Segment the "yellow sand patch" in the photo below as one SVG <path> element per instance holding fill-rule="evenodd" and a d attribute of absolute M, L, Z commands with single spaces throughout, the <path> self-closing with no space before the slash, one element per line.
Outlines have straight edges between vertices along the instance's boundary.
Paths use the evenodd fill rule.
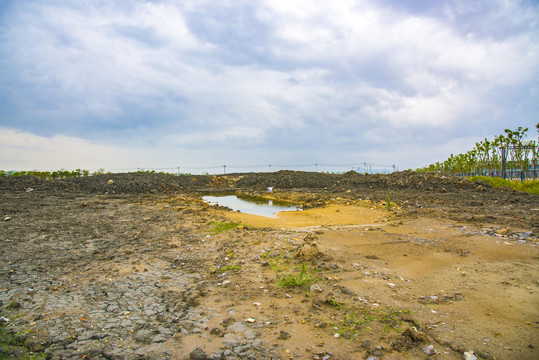
<path fill-rule="evenodd" d="M 323 208 L 317 208 L 300 211 L 287 211 L 278 213 L 275 218 L 261 216 L 237 212 L 218 211 L 230 220 L 236 222 L 241 222 L 246 225 L 254 227 L 292 228 L 299 227 L 320 226 L 341 225 L 357 225 L 377 223 L 382 221 L 390 215 L 386 210 L 378 209 L 372 209 L 363 206 L 329 205 Z"/>

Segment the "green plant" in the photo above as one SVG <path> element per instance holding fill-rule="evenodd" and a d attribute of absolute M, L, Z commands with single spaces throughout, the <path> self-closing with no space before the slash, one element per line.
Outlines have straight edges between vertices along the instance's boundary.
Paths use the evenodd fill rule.
<path fill-rule="evenodd" d="M 241 267 L 235 263 L 233 265 L 229 265 L 223 266 L 216 270 L 217 273 L 221 273 L 232 270 L 237 270 L 241 269 Z"/>
<path fill-rule="evenodd" d="M 337 332 L 345 337 L 350 339 L 358 335 L 363 330 L 368 329 L 371 323 L 379 323 L 382 325 L 385 332 L 389 331 L 392 329 L 398 332 L 404 330 L 401 326 L 402 322 L 401 318 L 401 314 L 406 314 L 411 312 L 409 310 L 388 308 L 386 309 L 363 307 L 356 305 L 345 305 L 330 299 L 328 302 L 343 313 L 342 318 L 331 324 Z"/>
<path fill-rule="evenodd" d="M 269 258 L 269 264 L 271 269 L 279 273 L 289 268 L 289 259 L 290 255 L 286 251 L 282 249 L 278 249 L 274 255 L 269 249 L 262 253 L 262 258 L 267 259 Z"/>
<path fill-rule="evenodd" d="M 212 225 L 213 225 L 213 227 L 210 231 L 213 235 L 233 229 L 237 228 L 242 224 L 240 223 L 228 222 L 224 222 L 214 221 Z"/>
<path fill-rule="evenodd" d="M 233 259 L 236 255 L 235 250 L 233 249 L 229 249 L 231 250 L 226 250 L 226 257 L 229 259 Z"/>
<path fill-rule="evenodd" d="M 389 210 L 390 211 L 392 206 L 391 202 L 392 200 L 390 191 L 388 189 L 388 192 L 386 200 L 387 210 Z"/>
<path fill-rule="evenodd" d="M 306 288 L 310 285 L 315 283 L 321 279 L 314 276 L 314 274 L 319 270 L 314 270 L 313 272 L 309 271 L 309 270 L 304 262 L 303 264 L 297 267 L 301 270 L 298 275 L 291 273 L 287 274 L 283 274 L 278 277 L 278 287 L 301 287 Z"/>
<path fill-rule="evenodd" d="M 6 360 L 15 358 L 25 360 L 43 360 L 48 358 L 47 354 L 42 352 L 32 352 L 25 347 L 23 334 L 32 332 L 29 330 L 24 330 L 18 333 L 13 333 L 7 326 L 5 322 L 0 320 L 0 360 Z"/>
<path fill-rule="evenodd" d="M 527 192 L 532 194 L 539 195 L 539 180 L 531 181 L 526 181 L 518 182 L 502 179 L 504 178 L 495 178 L 484 176 L 475 176 L 469 178 L 472 182 L 482 181 L 491 185 L 494 187 L 505 187 L 513 189 L 519 191 Z"/>

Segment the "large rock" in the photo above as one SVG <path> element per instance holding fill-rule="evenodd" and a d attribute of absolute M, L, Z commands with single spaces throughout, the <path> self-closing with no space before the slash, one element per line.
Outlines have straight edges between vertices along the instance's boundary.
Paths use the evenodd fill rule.
<path fill-rule="evenodd" d="M 322 254 L 319 250 L 317 246 L 317 242 L 318 238 L 314 233 L 308 233 L 305 237 L 303 243 L 298 248 L 296 252 L 296 256 L 302 258 L 306 260 L 310 260 L 320 256 Z"/>

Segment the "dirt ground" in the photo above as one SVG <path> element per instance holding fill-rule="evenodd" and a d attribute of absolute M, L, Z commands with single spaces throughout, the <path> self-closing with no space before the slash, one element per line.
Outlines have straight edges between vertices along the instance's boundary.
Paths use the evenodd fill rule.
<path fill-rule="evenodd" d="M 111 174 L 77 179 L 45 180 L 29 177 L 0 179 L 0 298 L 3 324 L 15 334 L 25 346 L 3 350 L 14 359 L 33 351 L 52 359 L 470 359 L 473 353 L 479 359 L 539 359 L 538 234 L 539 197 L 441 175 L 404 172 L 389 175 L 329 174 L 283 171 L 275 173 L 232 174 L 224 176 L 176 176 L 157 174 Z M 202 202 L 203 194 L 233 193 L 299 203 L 304 210 L 268 218 L 235 212 Z M 299 286 L 285 286 L 292 274 Z M 219 225 L 233 223 L 242 225 L 220 230 Z"/>

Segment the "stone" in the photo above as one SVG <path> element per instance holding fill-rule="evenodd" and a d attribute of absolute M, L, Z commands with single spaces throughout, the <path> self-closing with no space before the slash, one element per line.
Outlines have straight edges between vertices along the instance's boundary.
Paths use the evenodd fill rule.
<path fill-rule="evenodd" d="M 140 330 L 134 335 L 134 339 L 139 342 L 148 344 L 152 342 L 153 334 L 153 332 L 149 330 Z"/>
<path fill-rule="evenodd" d="M 210 330 L 210 334 L 215 336 L 222 337 L 224 336 L 224 332 L 219 328 L 215 327 Z"/>
<path fill-rule="evenodd" d="M 357 294 L 351 290 L 347 288 L 343 287 L 341 287 L 341 290 L 343 294 L 351 296 L 357 296 Z"/>
<path fill-rule="evenodd" d="M 361 348 L 365 349 L 366 350 L 370 350 L 372 347 L 372 341 L 370 340 L 366 340 L 361 343 Z"/>
<path fill-rule="evenodd" d="M 433 345 L 430 345 L 422 349 L 423 352 L 428 355 L 431 355 L 436 353 L 436 350 L 435 350 Z"/>
<path fill-rule="evenodd" d="M 228 327 L 227 330 L 233 332 L 244 332 L 247 328 L 245 324 L 241 322 L 236 322 Z"/>
<path fill-rule="evenodd" d="M 204 350 L 200 348 L 196 348 L 191 352 L 189 356 L 191 360 L 207 360 L 209 359 L 207 355 L 204 351 Z"/>
<path fill-rule="evenodd" d="M 296 252 L 296 257 L 301 257 L 305 259 L 312 259 L 317 257 L 321 255 L 321 253 L 318 248 L 316 242 L 318 237 L 313 233 L 308 233 L 303 240 L 303 244 L 299 246 Z"/>
<path fill-rule="evenodd" d="M 286 340 L 290 338 L 291 336 L 290 334 L 286 332 L 281 330 L 279 336 L 278 335 L 277 339 L 282 340 Z"/>
<path fill-rule="evenodd" d="M 257 335 L 260 335 L 255 330 L 251 329 L 246 329 L 243 334 L 244 336 L 247 340 L 251 340 L 255 339 Z"/>
<path fill-rule="evenodd" d="M 158 327 L 158 331 L 159 333 L 165 335 L 170 336 L 174 333 L 168 328 L 167 328 L 160 326 L 162 327 Z"/>
<path fill-rule="evenodd" d="M 168 337 L 162 334 L 158 334 L 158 335 L 154 337 L 152 342 L 155 343 L 161 343 L 166 341 Z"/>
<path fill-rule="evenodd" d="M 223 327 L 227 328 L 229 326 L 235 323 L 236 321 L 234 317 L 230 316 L 224 319 L 223 319 L 222 323 Z"/>

